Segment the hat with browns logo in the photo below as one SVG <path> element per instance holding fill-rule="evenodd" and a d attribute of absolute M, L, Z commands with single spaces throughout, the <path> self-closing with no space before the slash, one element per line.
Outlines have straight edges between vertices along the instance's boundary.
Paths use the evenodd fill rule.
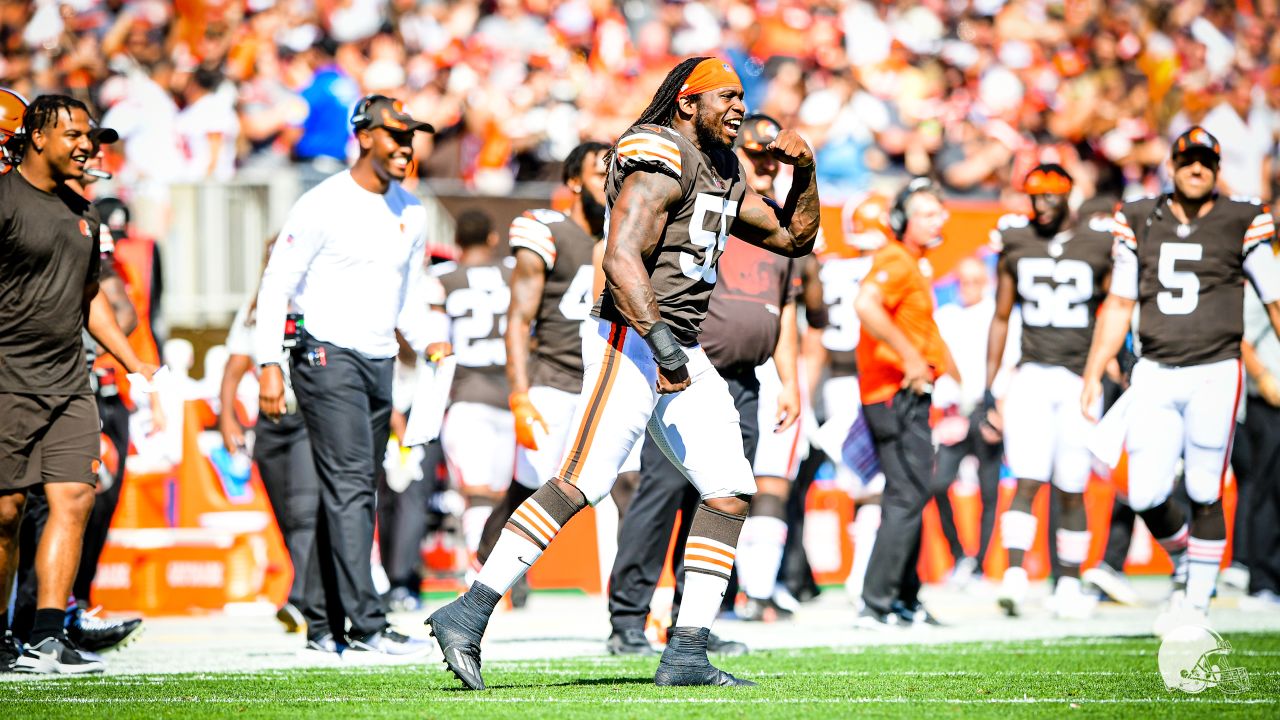
<path fill-rule="evenodd" d="M 1173 142 L 1172 156 L 1176 161 L 1179 157 L 1195 154 L 1211 157 L 1215 165 L 1221 158 L 1221 149 L 1218 140 L 1206 130 L 1197 125 L 1190 128 L 1183 133 Z"/>
<path fill-rule="evenodd" d="M 423 131 L 435 133 L 434 127 L 428 123 L 416 120 L 407 113 L 400 101 L 381 95 L 368 95 L 359 102 L 351 118 L 351 123 L 356 130 L 381 127 L 394 131 Z"/>
<path fill-rule="evenodd" d="M 737 141 L 737 147 L 750 152 L 763 152 L 774 140 L 782 130 L 780 124 L 772 118 L 763 114 L 752 114 L 743 119 L 740 132 Z"/>

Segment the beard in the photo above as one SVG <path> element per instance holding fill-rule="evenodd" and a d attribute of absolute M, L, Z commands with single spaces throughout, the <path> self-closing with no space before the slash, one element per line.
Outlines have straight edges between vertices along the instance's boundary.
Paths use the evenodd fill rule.
<path fill-rule="evenodd" d="M 722 118 L 700 113 L 695 117 L 694 128 L 700 148 L 705 152 L 716 148 L 725 149 L 732 149 L 732 143 L 726 143 L 719 128 Z"/>
<path fill-rule="evenodd" d="M 592 193 L 584 187 L 580 194 L 583 211 L 592 235 L 598 238 L 603 236 L 605 223 L 606 209 L 605 205 L 597 201 Z"/>

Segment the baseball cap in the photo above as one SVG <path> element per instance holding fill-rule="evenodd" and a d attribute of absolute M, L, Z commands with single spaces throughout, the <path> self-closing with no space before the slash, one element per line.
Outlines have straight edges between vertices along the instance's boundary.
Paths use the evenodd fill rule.
<path fill-rule="evenodd" d="M 1211 156 L 1215 164 L 1220 160 L 1221 154 L 1220 144 L 1216 138 L 1200 126 L 1196 125 L 1191 127 L 1179 136 L 1173 143 L 1172 156 L 1175 160 L 1181 156 L 1188 155 L 1192 153 L 1205 154 Z"/>
<path fill-rule="evenodd" d="M 762 114 L 752 114 L 744 118 L 741 127 L 737 140 L 737 147 L 752 152 L 762 152 L 775 139 L 782 129 L 779 123 L 769 116 Z"/>
<path fill-rule="evenodd" d="M 370 129 L 378 127 L 401 131 L 407 130 L 435 132 L 434 127 L 428 123 L 416 120 L 407 113 L 400 101 L 381 95 L 370 95 L 362 99 L 357 105 L 351 119 L 354 129 Z"/>
<path fill-rule="evenodd" d="M 119 135 L 114 129 L 94 126 L 90 129 L 88 135 L 89 139 L 95 146 L 116 143 L 119 139 Z"/>

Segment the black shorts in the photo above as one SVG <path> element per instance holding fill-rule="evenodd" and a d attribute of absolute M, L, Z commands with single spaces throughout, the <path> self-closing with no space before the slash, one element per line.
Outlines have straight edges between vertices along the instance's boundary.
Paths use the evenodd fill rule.
<path fill-rule="evenodd" d="M 98 478 L 101 424 L 94 397 L 88 394 L 61 396 L 0 392 L 0 492 L 19 490 L 42 484 L 61 482 L 78 482 L 94 485 Z"/>

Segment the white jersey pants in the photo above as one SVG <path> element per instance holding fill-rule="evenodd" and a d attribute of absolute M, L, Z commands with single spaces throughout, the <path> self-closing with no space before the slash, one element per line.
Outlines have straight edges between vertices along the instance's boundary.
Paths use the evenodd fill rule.
<path fill-rule="evenodd" d="M 450 475 L 460 489 L 487 490 L 494 493 L 504 493 L 511 482 L 515 460 L 515 433 L 513 416 L 510 411 L 481 403 L 457 402 L 451 405 L 446 413 L 441 430 L 441 443 Z"/>
<path fill-rule="evenodd" d="M 1005 459 L 1012 475 L 1017 478 L 1041 482 L 1052 482 L 1055 487 L 1069 493 L 1084 493 L 1093 468 L 1093 457 L 1086 445 L 1095 425 L 1081 413 L 1079 404 L 1084 382 L 1081 377 L 1065 367 L 1027 362 L 1018 367 L 1008 387 L 1003 406 L 1003 430 Z M 1092 412 L 1096 418 L 1101 414 L 1101 398 Z"/>
<path fill-rule="evenodd" d="M 755 477 L 772 477 L 794 480 L 806 448 L 803 444 L 802 426 L 804 422 L 803 417 L 781 433 L 774 432 L 778 409 L 778 397 L 782 390 L 782 384 L 774 362 L 772 358 L 756 368 L 755 373 L 760 385 L 758 407 L 758 419 L 759 437 L 753 465 Z"/>
<path fill-rule="evenodd" d="M 1185 485 L 1192 502 L 1207 504 L 1220 499 L 1240 402 L 1243 377 L 1240 360 L 1232 359 L 1196 366 L 1174 367 L 1141 358 L 1134 368 L 1129 392 L 1135 395 L 1125 417 L 1127 428 L 1125 438 L 1129 459 L 1129 501 L 1135 511 L 1143 511 L 1161 504 L 1172 492 L 1178 458 L 1184 459 Z"/>
<path fill-rule="evenodd" d="M 519 445 L 516 449 L 516 481 L 526 488 L 536 489 L 554 476 L 563 457 L 580 395 L 545 386 L 532 386 L 528 392 L 529 399 L 547 425 L 547 432 L 543 432 L 541 426 L 534 424 L 533 431 L 538 448 L 534 451 Z"/>
<path fill-rule="evenodd" d="M 557 477 L 574 483 L 593 506 L 606 496 L 647 428 L 668 459 L 692 482 L 703 499 L 755 494 L 753 470 L 744 455 L 738 415 L 727 386 L 699 346 L 684 348 L 689 358 L 687 366 L 692 382 L 685 391 L 661 396 L 656 389 L 657 367 L 647 343 L 633 329 L 601 320 L 597 332 L 584 338 L 584 385 L 571 426 L 570 440 Z"/>

